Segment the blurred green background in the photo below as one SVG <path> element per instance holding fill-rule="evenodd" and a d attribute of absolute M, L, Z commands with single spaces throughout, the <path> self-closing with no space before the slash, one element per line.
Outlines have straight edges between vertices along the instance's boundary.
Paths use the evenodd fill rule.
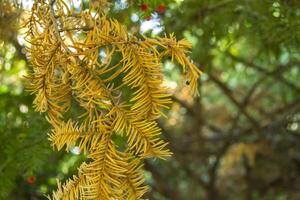
<path fill-rule="evenodd" d="M 300 2 L 295 0 L 169 0 L 123 1 L 111 1 L 109 15 L 116 18 L 128 27 L 129 32 L 134 33 L 138 32 L 151 36 L 174 32 L 177 38 L 186 38 L 194 45 L 190 56 L 204 73 L 199 82 L 200 97 L 194 98 L 190 96 L 178 69 L 173 63 L 166 60 L 163 64 L 168 86 L 172 88 L 174 104 L 167 113 L 168 119 L 162 118 L 159 122 L 166 140 L 170 142 L 169 146 L 174 156 L 167 161 L 147 160 L 145 164 L 147 182 L 152 188 L 145 198 L 156 200 L 294 200 L 300 200 L 300 29 Z M 64 180 L 75 173 L 84 156 L 74 149 L 69 153 L 53 151 L 47 138 L 50 128 L 43 116 L 33 111 L 32 106 L 33 97 L 25 91 L 23 77 L 30 66 L 24 52 L 24 40 L 21 33 L 18 29 L 20 20 L 30 6 L 30 1 L 24 0 L 18 10 L 12 6 L 15 2 L 0 0 L 0 199 L 25 200 L 45 199 L 44 195 L 56 188 L 56 179 Z M 82 1 L 87 7 L 88 1 Z"/>

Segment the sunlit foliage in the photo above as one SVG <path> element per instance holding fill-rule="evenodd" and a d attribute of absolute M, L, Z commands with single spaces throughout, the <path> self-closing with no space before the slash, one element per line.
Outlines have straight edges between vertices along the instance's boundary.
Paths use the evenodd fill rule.
<path fill-rule="evenodd" d="M 132 35 L 116 20 L 107 18 L 102 9 L 98 4 L 93 3 L 89 9 L 75 9 L 69 5 L 73 3 L 60 0 L 35 1 L 26 25 L 28 29 L 25 37 L 28 42 L 27 51 L 33 69 L 28 77 L 28 90 L 35 95 L 34 105 L 36 112 L 47 112 L 47 119 L 54 128 L 49 135 L 54 147 L 59 150 L 64 148 L 68 151 L 75 146 L 87 155 L 87 161 L 81 164 L 78 175 L 69 180 L 64 185 L 58 184 L 58 190 L 52 194 L 54 199 L 140 199 L 147 190 L 142 173 L 142 160 L 146 158 L 166 158 L 172 154 L 166 147 L 167 143 L 160 138 L 161 130 L 157 125 L 156 119 L 163 115 L 163 109 L 167 108 L 171 102 L 170 93 L 164 85 L 164 78 L 161 66 L 162 59 L 169 57 L 180 64 L 192 93 L 197 95 L 197 80 L 201 72 L 186 55 L 192 46 L 185 39 L 177 41 L 173 34 L 160 38 L 150 38 L 140 35 Z M 113 139 L 115 135 L 127 138 L 127 143 L 121 146 L 116 144 Z M 75 107 L 82 108 L 76 115 L 70 115 L 70 110 Z M 124 95 L 125 90 L 128 95 Z"/>

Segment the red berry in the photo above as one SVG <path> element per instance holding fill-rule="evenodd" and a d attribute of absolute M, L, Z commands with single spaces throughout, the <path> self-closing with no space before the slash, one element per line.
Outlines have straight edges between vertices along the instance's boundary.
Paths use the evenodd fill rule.
<path fill-rule="evenodd" d="M 160 14 L 162 14 L 166 11 L 166 7 L 164 3 L 162 3 L 156 8 L 156 12 Z"/>
<path fill-rule="evenodd" d="M 36 177 L 34 176 L 29 176 L 28 178 L 27 176 L 27 181 L 26 179 L 27 183 L 32 184 L 34 184 L 36 180 Z"/>
<path fill-rule="evenodd" d="M 143 11 L 147 11 L 149 7 L 150 6 L 146 3 L 142 3 L 144 4 L 141 4 L 140 9 Z"/>
<path fill-rule="evenodd" d="M 148 21 L 152 19 L 153 18 L 149 15 L 150 16 L 145 16 L 144 19 Z"/>

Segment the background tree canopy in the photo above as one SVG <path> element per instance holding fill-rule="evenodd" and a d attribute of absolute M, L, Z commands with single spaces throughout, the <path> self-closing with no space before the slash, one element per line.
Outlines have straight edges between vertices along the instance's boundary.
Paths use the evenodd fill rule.
<path fill-rule="evenodd" d="M 195 63 L 204 73 L 200 79 L 200 96 L 195 99 L 189 95 L 185 86 L 189 82 L 181 77 L 178 69 L 166 59 L 164 69 L 168 80 L 166 84 L 172 89 L 174 103 L 169 111 L 165 111 L 168 117 L 159 121 L 165 140 L 169 141 L 169 147 L 174 154 L 168 161 L 145 161 L 146 182 L 151 185 L 151 190 L 145 197 L 151 199 L 164 200 L 199 199 L 216 200 L 220 199 L 287 200 L 300 199 L 300 67 L 300 53 L 299 49 L 300 35 L 300 2 L 296 0 L 259 1 L 255 0 L 231 0 L 131 1 L 111 1 L 107 15 L 114 17 L 127 26 L 132 34 L 159 35 L 174 32 L 178 38 L 187 38 L 193 45 L 191 56 Z M 33 99 L 24 89 L 24 82 L 22 78 L 28 67 L 28 62 L 24 52 L 22 34 L 17 31 L 19 22 L 26 13 L 22 8 L 16 8 L 15 4 L 6 0 L 0 0 L 0 120 L 0 199 L 42 199 L 56 187 L 56 179 L 65 180 L 76 171 L 84 156 L 74 148 L 69 154 L 53 152 L 47 139 L 49 126 L 41 115 L 33 111 L 31 103 Z M 93 0 L 101 5 L 106 1 Z M 83 6 L 88 6 L 87 1 L 83 1 Z M 28 6 L 24 0 L 22 7 Z"/>

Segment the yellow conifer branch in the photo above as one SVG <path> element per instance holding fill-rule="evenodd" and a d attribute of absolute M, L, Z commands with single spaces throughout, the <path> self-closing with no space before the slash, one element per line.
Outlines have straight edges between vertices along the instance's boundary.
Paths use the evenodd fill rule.
<path fill-rule="evenodd" d="M 164 159 L 171 155 L 166 142 L 161 139 L 161 131 L 155 120 L 163 114 L 162 109 L 168 108 L 171 101 L 167 88 L 163 87 L 164 76 L 162 72 L 162 58 L 169 55 L 183 67 L 183 72 L 187 76 L 192 93 L 197 94 L 197 81 L 201 72 L 187 56 L 192 45 L 185 40 L 177 40 L 172 34 L 163 38 L 151 38 L 131 36 L 123 25 L 114 19 L 107 18 L 104 14 L 104 8 L 95 2 L 91 4 L 97 12 L 93 13 L 89 11 L 76 11 L 68 6 L 69 1 L 59 0 L 41 0 L 34 3 L 30 16 L 26 25 L 28 29 L 26 36 L 28 43 L 26 47 L 33 69 L 28 77 L 28 90 L 35 95 L 34 105 L 37 112 L 47 112 L 47 117 L 53 128 L 49 136 L 53 146 L 59 150 L 65 147 L 67 152 L 76 145 L 87 157 L 88 161 L 80 165 L 78 178 L 75 176 L 64 184 L 58 184 L 58 190 L 52 194 L 52 199 L 99 199 L 103 200 L 116 199 L 141 199 L 147 188 L 144 184 L 142 160 L 151 157 Z M 127 138 L 127 149 L 120 150 L 115 144 L 113 138 L 113 134 L 120 134 Z M 85 111 L 71 118 L 67 118 L 65 113 L 71 109 L 71 99 Z M 74 119 L 80 116 L 80 120 Z"/>

